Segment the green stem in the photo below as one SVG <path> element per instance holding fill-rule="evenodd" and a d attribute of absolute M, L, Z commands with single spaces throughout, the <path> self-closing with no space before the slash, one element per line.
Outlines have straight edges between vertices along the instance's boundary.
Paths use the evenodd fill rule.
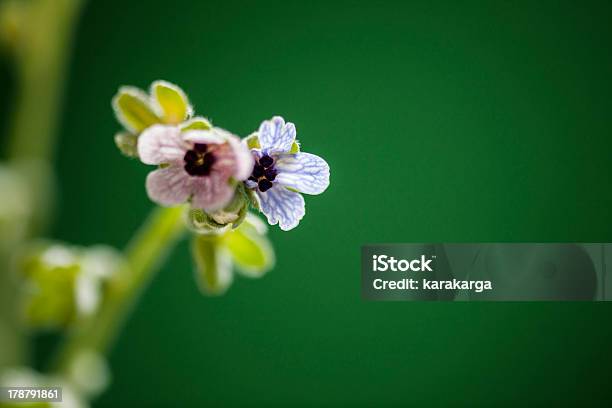
<path fill-rule="evenodd" d="M 55 137 L 64 86 L 65 72 L 72 40 L 72 33 L 84 0 L 36 0 L 28 3 L 24 2 L 18 29 L 17 39 L 14 48 L 19 86 L 9 142 L 9 158 L 30 158 L 50 161 L 54 153 Z"/>
<path fill-rule="evenodd" d="M 61 373 L 66 373 L 75 357 L 83 350 L 92 350 L 102 354 L 107 352 L 139 296 L 161 264 L 170 250 L 180 237 L 185 228 L 182 216 L 184 210 L 181 206 L 173 208 L 156 208 L 128 245 L 125 254 L 126 264 L 117 274 L 115 279 L 110 286 L 100 310 L 90 319 L 81 323 L 67 338 L 59 352 L 58 359 L 54 368 Z"/>

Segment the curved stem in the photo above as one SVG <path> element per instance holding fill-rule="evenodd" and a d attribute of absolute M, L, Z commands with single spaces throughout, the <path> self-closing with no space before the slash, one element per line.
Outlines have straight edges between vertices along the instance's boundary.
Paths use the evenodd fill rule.
<path fill-rule="evenodd" d="M 146 286 L 170 250 L 178 240 L 184 231 L 183 206 L 173 208 L 156 208 L 128 245 L 125 252 L 125 266 L 120 269 L 116 275 L 116 279 L 111 283 L 100 310 L 88 320 L 82 322 L 67 338 L 60 350 L 54 367 L 56 371 L 65 372 L 69 369 L 71 363 L 81 350 L 92 350 L 101 353 L 107 352 L 140 294 Z"/>

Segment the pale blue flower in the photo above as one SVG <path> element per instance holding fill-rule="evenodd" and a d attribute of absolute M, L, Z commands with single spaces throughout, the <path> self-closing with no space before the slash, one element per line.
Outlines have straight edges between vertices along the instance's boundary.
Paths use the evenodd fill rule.
<path fill-rule="evenodd" d="M 265 214 L 270 224 L 274 225 L 278 223 L 281 229 L 286 231 L 296 227 L 305 214 L 305 205 L 304 200 L 300 193 L 316 195 L 322 193 L 329 186 L 329 165 L 321 158 L 312 154 L 300 152 L 296 140 L 296 130 L 293 123 L 286 123 L 282 117 L 276 116 L 261 124 L 255 142 L 249 142 L 255 163 L 251 177 L 246 181 L 246 185 L 255 191 L 258 198 L 261 211 Z"/>

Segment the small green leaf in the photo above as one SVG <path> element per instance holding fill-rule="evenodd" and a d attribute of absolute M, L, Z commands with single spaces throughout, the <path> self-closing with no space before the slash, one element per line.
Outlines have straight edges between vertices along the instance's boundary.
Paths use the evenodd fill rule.
<path fill-rule="evenodd" d="M 238 270 L 244 275 L 250 277 L 260 277 L 272 267 L 274 263 L 274 252 L 268 239 L 255 228 L 247 221 L 235 230 L 227 232 L 223 238 L 225 244 L 232 256 Z"/>
<path fill-rule="evenodd" d="M 300 146 L 298 141 L 296 139 L 293 143 L 289 153 L 294 154 L 299 153 L 300 151 Z"/>
<path fill-rule="evenodd" d="M 246 142 L 249 149 L 260 149 L 260 145 L 257 132 L 256 132 L 246 137 Z"/>
<path fill-rule="evenodd" d="M 138 88 L 128 86 L 119 88 L 119 91 L 112 100 L 112 105 L 115 111 L 116 116 L 118 120 L 126 129 L 132 133 L 137 134 L 153 124 L 161 122 L 150 106 L 148 96 Z"/>
<path fill-rule="evenodd" d="M 119 132 L 115 135 L 114 140 L 116 145 L 123 155 L 133 158 L 138 157 L 137 146 L 138 136 L 128 132 Z"/>
<path fill-rule="evenodd" d="M 209 295 L 221 295 L 226 291 L 232 282 L 233 278 L 231 267 L 231 258 L 227 251 L 223 246 L 219 245 L 219 237 L 212 235 L 204 235 L 196 234 L 192 242 L 192 253 L 195 263 L 197 281 L 202 292 Z"/>
<path fill-rule="evenodd" d="M 165 81 L 159 80 L 152 83 L 150 92 L 153 99 L 159 107 L 163 116 L 164 122 L 171 124 L 176 124 L 180 123 L 186 119 L 191 115 L 192 110 L 187 97 L 183 90 L 177 86 Z"/>
<path fill-rule="evenodd" d="M 208 130 L 212 128 L 212 124 L 206 119 L 202 117 L 195 117 L 185 122 L 180 125 L 181 131 L 194 130 Z"/>

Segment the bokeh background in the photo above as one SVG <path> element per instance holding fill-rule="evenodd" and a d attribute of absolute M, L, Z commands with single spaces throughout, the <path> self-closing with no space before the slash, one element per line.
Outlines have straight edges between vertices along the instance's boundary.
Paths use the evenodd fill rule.
<path fill-rule="evenodd" d="M 612 7 L 609 2 L 482 2 L 282 1 L 89 0 L 76 34 L 61 123 L 57 167 L 60 184 L 58 212 L 51 236 L 80 244 L 108 243 L 121 248 L 152 207 L 144 191 L 144 178 L 149 168 L 119 155 L 112 141 L 117 126 L 109 102 L 120 84 L 146 86 L 158 77 L 177 83 L 188 92 L 198 113 L 244 136 L 256 129 L 261 121 L 277 113 L 296 123 L 303 150 L 324 156 L 332 167 L 332 185 L 323 196 L 307 198 L 307 215 L 297 229 L 286 234 L 273 227 L 271 234 L 277 253 L 277 267 L 262 280 L 237 279 L 225 297 L 202 297 L 195 284 L 187 243 L 181 243 L 145 293 L 110 357 L 114 383 L 93 406 L 441 406 L 604 405 L 611 400 L 609 385 L 612 304 L 606 303 L 379 303 L 360 300 L 360 245 L 378 242 L 612 242 L 612 130 L 610 97 L 612 93 Z M 6 117 L 13 83 L 10 65 L 1 61 L 2 117 Z M 55 341 L 44 336 L 37 340 L 37 362 L 42 366 Z"/>

